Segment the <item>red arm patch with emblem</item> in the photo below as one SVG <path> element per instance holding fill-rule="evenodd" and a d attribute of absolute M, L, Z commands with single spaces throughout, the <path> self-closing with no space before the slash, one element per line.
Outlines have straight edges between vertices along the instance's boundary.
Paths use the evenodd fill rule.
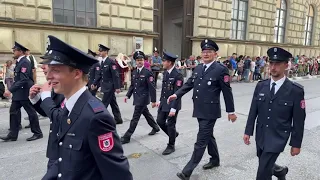
<path fill-rule="evenodd" d="M 304 108 L 306 107 L 305 100 L 301 100 L 300 102 L 300 106 L 302 109 L 306 109 Z"/>
<path fill-rule="evenodd" d="M 27 68 L 23 67 L 21 69 L 22 74 L 23 72 L 24 74 L 27 70 Z"/>
<path fill-rule="evenodd" d="M 177 80 L 176 84 L 177 86 L 181 86 L 182 85 L 182 81 L 181 80 Z"/>
<path fill-rule="evenodd" d="M 99 146 L 101 151 L 106 152 L 108 152 L 113 149 L 114 145 L 114 141 L 112 132 L 111 132 L 98 136 L 98 140 Z"/>
<path fill-rule="evenodd" d="M 229 82 L 230 78 L 229 75 L 225 75 L 224 78 L 224 82 Z"/>
<path fill-rule="evenodd" d="M 113 70 L 116 70 L 117 68 L 116 64 L 115 66 L 114 64 L 112 67 Z"/>
<path fill-rule="evenodd" d="M 149 79 L 150 82 L 154 81 L 153 80 L 153 76 L 150 76 Z"/>

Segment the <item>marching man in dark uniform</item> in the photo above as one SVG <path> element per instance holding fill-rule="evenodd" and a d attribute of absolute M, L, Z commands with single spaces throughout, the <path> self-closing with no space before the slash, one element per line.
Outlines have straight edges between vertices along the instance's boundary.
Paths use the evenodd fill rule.
<path fill-rule="evenodd" d="M 54 165 L 57 178 L 66 179 L 80 179 L 84 180 L 101 179 L 105 180 L 114 179 L 118 179 L 133 180 L 132 175 L 129 169 L 129 164 L 127 158 L 123 155 L 123 151 L 120 139 L 116 131 L 116 125 L 114 120 L 102 103 L 88 91 L 86 87 L 87 81 L 87 74 L 91 66 L 99 61 L 89 56 L 77 49 L 66 44 L 62 41 L 52 36 L 49 36 L 50 44 L 50 49 L 49 53 L 50 57 L 49 66 L 49 71 L 47 75 L 48 82 L 43 85 L 41 90 L 42 108 L 53 122 L 59 122 L 58 142 L 59 158 Z M 51 97 L 50 99 L 52 87 L 55 93 L 63 94 L 66 99 L 63 109 L 55 108 L 56 106 Z"/>
<path fill-rule="evenodd" d="M 100 74 L 100 70 L 101 66 L 100 62 L 98 62 L 92 66 L 89 71 L 88 78 L 88 88 L 94 97 L 95 96 L 96 96 L 97 91 L 100 86 L 98 83 L 97 86 L 94 85 L 95 79 L 99 78 Z M 94 57 L 95 59 L 97 56 L 97 54 L 89 49 L 88 50 L 88 55 L 90 55 Z"/>
<path fill-rule="evenodd" d="M 156 107 L 156 93 L 154 77 L 152 72 L 144 67 L 144 61 L 145 55 L 142 51 L 138 51 L 134 53 L 133 57 L 136 62 L 137 70 L 132 71 L 132 79 L 131 77 L 132 82 L 127 93 L 125 99 L 125 103 L 133 94 L 133 100 L 134 98 L 133 104 L 135 107 L 133 116 L 129 128 L 121 139 L 122 145 L 130 142 L 131 137 L 135 130 L 139 121 L 141 114 L 144 115 L 148 123 L 152 127 L 152 131 L 148 135 L 153 135 L 160 131 L 159 127 L 155 121 L 152 115 L 151 115 L 147 106 L 150 102 L 150 96 L 151 98 L 152 108 Z"/>
<path fill-rule="evenodd" d="M 267 53 L 270 61 L 270 66 L 271 78 L 260 82 L 256 85 L 247 122 L 243 139 L 245 144 L 250 145 L 250 136 L 252 136 L 254 131 L 254 126 L 256 126 L 256 141 L 257 155 L 259 159 L 259 165 L 257 173 L 257 180 L 272 180 L 272 175 L 277 176 L 279 180 L 285 180 L 285 177 L 288 171 L 288 167 L 282 167 L 275 164 L 276 161 L 279 155 L 284 149 L 290 136 L 291 155 L 296 157 L 300 152 L 304 129 L 304 125 L 306 114 L 305 110 L 304 89 L 300 84 L 293 82 L 286 78 L 285 71 L 288 66 L 288 60 L 293 57 L 291 54 L 282 48 L 275 47 L 269 49 Z"/>
<path fill-rule="evenodd" d="M 52 170 L 53 164 L 57 161 L 59 157 L 58 146 L 58 138 L 57 134 L 59 130 L 59 123 L 50 119 L 50 126 L 46 157 L 47 155 L 48 161 L 47 168 L 47 172 L 45 176 L 44 176 L 42 180 L 48 180 L 46 179 L 56 178 L 56 174 L 54 174 L 54 170 Z M 44 117 L 47 117 L 47 113 L 46 115 L 45 112 L 41 107 L 41 103 L 42 103 L 40 94 L 41 86 L 37 84 L 36 84 L 31 87 L 29 95 L 29 98 L 35 109 L 38 113 Z M 60 94 L 54 93 L 53 89 L 51 92 L 51 97 L 54 102 L 56 106 L 53 108 L 63 108 L 65 104 L 65 98 L 64 96 Z M 47 51 L 46 56 L 42 56 L 43 62 L 40 62 L 44 75 L 47 76 L 48 70 L 49 69 L 46 61 L 48 61 L 49 56 Z"/>
<path fill-rule="evenodd" d="M 13 48 L 14 58 L 17 59 L 16 68 L 15 66 L 14 73 L 15 73 L 14 82 L 10 89 L 5 91 L 4 96 L 8 97 L 12 92 L 12 103 L 10 107 L 10 133 L 6 136 L 0 138 L 5 141 L 16 141 L 18 137 L 19 130 L 19 126 L 21 122 L 21 112 L 20 110 L 22 106 L 26 111 L 29 117 L 31 129 L 33 136 L 27 139 L 27 141 L 31 141 L 43 138 L 43 135 L 39 124 L 39 120 L 36 112 L 29 100 L 28 95 L 29 97 L 29 90 L 34 83 L 33 80 L 32 68 L 30 61 L 26 58 L 24 54 L 28 49 L 16 42 Z"/>
<path fill-rule="evenodd" d="M 175 99 L 179 99 L 193 88 L 193 98 L 194 106 L 193 117 L 198 118 L 199 128 L 196 142 L 194 147 L 194 151 L 190 161 L 188 163 L 184 168 L 182 172 L 177 174 L 180 179 L 185 180 L 189 179 L 194 169 L 199 163 L 201 160 L 205 150 L 208 146 L 208 152 L 211 157 L 210 162 L 203 166 L 203 169 L 210 169 L 220 165 L 220 160 L 216 141 L 213 135 L 213 129 L 217 119 L 221 117 L 220 96 L 222 90 L 226 107 L 226 111 L 228 114 L 228 119 L 233 122 L 238 118 L 235 114 L 233 96 L 229 81 L 230 77 L 227 68 L 221 64 L 216 62 L 218 47 L 214 41 L 206 39 L 201 42 L 202 56 L 204 64 L 196 66 L 191 77 L 188 80 L 180 89 L 168 98 L 168 103 Z"/>
<path fill-rule="evenodd" d="M 115 93 L 120 93 L 120 78 L 116 63 L 108 57 L 108 51 L 111 50 L 107 47 L 101 44 L 99 44 L 99 54 L 102 58 L 99 78 L 95 79 L 94 85 L 96 89 L 99 83 L 101 86 L 101 91 L 104 95 L 103 96 L 102 101 L 106 108 L 110 105 L 114 116 L 114 118 L 117 124 L 122 124 L 123 122 L 119 108 L 116 98 Z"/>
<path fill-rule="evenodd" d="M 165 70 L 164 72 L 160 102 L 156 105 L 159 107 L 157 119 L 157 122 L 160 127 L 169 137 L 169 142 L 166 149 L 161 153 L 164 155 L 169 155 L 175 151 L 175 140 L 179 133 L 176 130 L 176 122 L 179 110 L 181 109 L 181 99 L 175 101 L 169 104 L 167 102 L 167 98 L 179 89 L 183 84 L 183 76 L 178 69 L 175 68 L 175 62 L 177 57 L 167 52 L 163 52 L 163 57 L 162 59 L 163 63 L 162 63 Z"/>

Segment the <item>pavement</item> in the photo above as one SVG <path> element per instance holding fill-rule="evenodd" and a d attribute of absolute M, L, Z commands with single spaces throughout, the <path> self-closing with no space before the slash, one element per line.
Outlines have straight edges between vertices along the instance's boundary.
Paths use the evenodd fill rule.
<path fill-rule="evenodd" d="M 130 143 L 123 146 L 125 155 L 129 158 L 131 171 L 135 180 L 178 180 L 176 173 L 182 170 L 191 157 L 198 129 L 198 124 L 196 119 L 192 117 L 192 112 L 193 106 L 191 97 L 193 92 L 190 92 L 182 98 L 182 109 L 179 113 L 177 124 L 177 129 L 180 133 L 176 143 L 176 152 L 167 156 L 160 155 L 166 146 L 168 139 L 166 135 L 162 132 L 152 136 L 147 135 L 151 130 L 144 117 L 142 116 Z M 256 173 L 258 164 L 258 160 L 256 156 L 255 143 L 252 137 L 250 146 L 244 145 L 242 138 L 251 101 L 254 88 L 256 83 L 234 83 L 232 86 L 234 94 L 236 113 L 239 119 L 234 123 L 227 121 L 227 112 L 222 114 L 222 118 L 217 121 L 214 132 L 218 145 L 221 160 L 220 167 L 205 171 L 200 167 L 209 161 L 210 156 L 206 152 L 199 165 L 195 170 L 190 180 L 254 180 Z M 285 165 L 289 167 L 288 180 L 320 180 L 320 123 L 319 119 L 320 113 L 320 79 L 314 78 L 306 80 L 298 80 L 305 88 L 305 94 L 307 114 L 304 137 L 301 154 L 295 157 L 291 157 L 290 152 L 290 148 L 288 145 L 285 150 L 279 157 L 277 163 L 281 165 Z M 45 156 L 49 127 L 49 122 L 46 118 L 40 121 L 42 130 L 44 133 L 44 138 L 33 142 L 28 142 L 24 140 L 32 135 L 29 129 L 23 129 L 20 134 L 17 142 L 0 142 L 0 180 L 39 180 L 45 174 L 47 160 Z M 123 135 L 129 126 L 133 112 L 132 99 L 127 104 L 123 102 L 123 97 L 118 97 L 118 101 L 124 121 L 124 123 L 118 126 L 118 134 Z M 7 133 L 9 118 L 8 108 L 1 108 L 0 129 L 0 134 L 2 135 Z M 157 109 L 149 107 L 150 111 L 156 119 Z M 223 112 L 225 112 L 225 107 L 222 95 L 221 98 Z M 27 125 L 28 121 L 22 120 L 23 125 Z M 26 114 L 23 110 L 23 118 Z"/>

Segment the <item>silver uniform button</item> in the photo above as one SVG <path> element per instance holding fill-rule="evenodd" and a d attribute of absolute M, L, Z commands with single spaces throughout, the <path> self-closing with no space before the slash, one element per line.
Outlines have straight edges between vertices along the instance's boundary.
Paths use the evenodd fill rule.
<path fill-rule="evenodd" d="M 71 150 L 73 146 L 70 144 L 69 147 Z"/>
<path fill-rule="evenodd" d="M 265 126 L 268 127 L 268 125 Z"/>
<path fill-rule="evenodd" d="M 52 124 L 52 121 L 50 121 L 50 124 Z"/>
<path fill-rule="evenodd" d="M 49 133 L 52 133 L 52 130 L 50 130 Z"/>
<path fill-rule="evenodd" d="M 62 174 L 60 172 L 58 175 L 58 178 L 61 178 L 62 176 Z"/>
<path fill-rule="evenodd" d="M 60 163 L 62 160 L 61 156 L 58 160 Z"/>
<path fill-rule="evenodd" d="M 61 142 L 59 142 L 59 146 L 62 146 L 63 143 Z"/>
<path fill-rule="evenodd" d="M 271 111 L 271 109 L 268 110 Z"/>
<path fill-rule="evenodd" d="M 283 132 L 287 133 L 287 131 L 285 131 Z"/>
<path fill-rule="evenodd" d="M 197 96 L 194 98 L 199 98 Z"/>
<path fill-rule="evenodd" d="M 200 87 L 200 84 L 199 85 Z"/>
<path fill-rule="evenodd" d="M 287 105 L 287 103 L 284 104 Z"/>
<path fill-rule="evenodd" d="M 270 117 L 267 117 L 267 119 L 270 119 Z"/>
<path fill-rule="evenodd" d="M 199 90 L 196 91 L 199 92 Z"/>

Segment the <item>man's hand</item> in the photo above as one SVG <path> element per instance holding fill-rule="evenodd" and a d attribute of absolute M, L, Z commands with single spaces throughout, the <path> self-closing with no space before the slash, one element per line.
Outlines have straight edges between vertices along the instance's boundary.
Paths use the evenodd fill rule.
<path fill-rule="evenodd" d="M 243 140 L 246 145 L 250 145 L 250 136 L 245 134 L 244 133 Z"/>
<path fill-rule="evenodd" d="M 175 112 L 170 112 L 168 116 L 171 117 L 175 116 Z"/>
<path fill-rule="evenodd" d="M 115 92 L 118 94 L 121 92 L 120 89 L 116 89 Z"/>
<path fill-rule="evenodd" d="M 45 91 L 50 91 L 51 93 L 52 89 L 52 86 L 50 81 L 49 81 L 44 84 L 43 85 L 40 91 L 41 93 Z"/>
<path fill-rule="evenodd" d="M 231 119 L 232 123 L 236 121 L 237 117 L 235 114 L 228 114 L 228 120 L 230 121 Z"/>
<path fill-rule="evenodd" d="M 156 105 L 156 107 L 159 107 L 160 106 L 160 102 L 157 102 Z"/>
<path fill-rule="evenodd" d="M 291 147 L 291 154 L 292 156 L 296 156 L 296 155 L 300 154 L 300 150 L 302 149 L 299 148 Z"/>
<path fill-rule="evenodd" d="M 156 107 L 156 103 L 154 102 L 151 103 L 152 108 Z"/>
<path fill-rule="evenodd" d="M 3 96 L 8 97 L 10 97 L 11 93 L 9 90 L 6 90 L 3 95 Z"/>
<path fill-rule="evenodd" d="M 126 102 L 127 104 L 127 100 L 130 98 L 126 97 L 124 99 L 125 104 Z"/>
<path fill-rule="evenodd" d="M 40 85 L 36 84 L 32 86 L 29 91 L 29 95 L 30 99 L 33 99 L 36 95 L 40 93 L 41 87 Z"/>
<path fill-rule="evenodd" d="M 167 100 L 167 104 L 168 104 L 172 101 L 176 99 L 177 99 L 177 95 L 176 94 L 172 94 L 174 95 L 169 96 Z"/>

